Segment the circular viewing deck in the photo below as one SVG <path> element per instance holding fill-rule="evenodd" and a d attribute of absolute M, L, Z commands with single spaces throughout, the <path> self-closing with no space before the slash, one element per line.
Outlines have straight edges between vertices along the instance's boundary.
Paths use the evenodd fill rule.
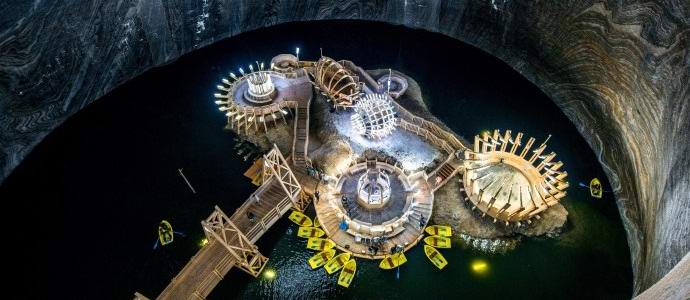
<path fill-rule="evenodd" d="M 286 64 L 287 71 L 273 66 L 275 70 L 267 70 L 259 69 L 259 71 L 248 73 L 241 72 L 242 76 L 238 77 L 230 73 L 232 80 L 223 78 L 222 84 L 218 86 L 219 92 L 215 94 L 220 110 L 225 112 L 228 119 L 228 127 L 248 134 L 250 128 L 268 130 L 267 123 L 275 124 L 280 120 L 285 121 L 295 107 L 297 102 L 311 98 L 312 92 L 311 83 L 305 73 L 288 72 L 290 65 L 289 60 Z"/>
<path fill-rule="evenodd" d="M 533 219 L 540 219 L 539 214 L 558 203 L 566 194 L 565 190 L 568 186 L 566 179 L 567 172 L 559 170 L 564 163 L 555 160 L 556 153 L 545 153 L 547 140 L 534 150 L 530 150 L 536 139 L 530 137 L 524 147 L 520 148 L 521 144 L 522 132 L 513 138 L 509 129 L 503 135 L 496 129 L 493 133 L 475 137 L 474 151 L 465 151 L 464 165 L 466 169 L 463 175 L 463 187 L 461 191 L 466 202 L 470 200 L 474 209 L 478 209 L 482 212 L 482 216 L 490 215 L 494 222 L 501 221 L 507 225 L 513 223 L 518 226 L 522 226 L 522 221 L 530 225 Z"/>
<path fill-rule="evenodd" d="M 315 205 L 317 215 L 330 239 L 334 241 L 339 249 L 350 252 L 355 256 L 372 259 L 378 259 L 390 254 L 394 247 L 401 247 L 406 250 L 415 245 L 423 237 L 423 230 L 431 214 L 433 203 L 433 195 L 425 177 L 422 173 L 407 175 L 393 160 L 380 158 L 363 158 L 356 161 L 338 178 L 336 184 L 325 186 L 320 200 Z M 368 189 L 372 184 L 377 185 L 376 189 Z"/>

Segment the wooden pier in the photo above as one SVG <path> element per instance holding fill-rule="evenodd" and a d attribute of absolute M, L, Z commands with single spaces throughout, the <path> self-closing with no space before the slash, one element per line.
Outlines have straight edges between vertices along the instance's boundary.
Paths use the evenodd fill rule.
<path fill-rule="evenodd" d="M 229 217 L 217 206 L 208 218 L 201 223 L 209 242 L 194 256 L 159 296 L 157 299 L 205 299 L 231 268 L 237 267 L 255 277 L 260 274 L 268 259 L 262 255 L 254 244 L 282 215 L 292 208 L 303 211 L 312 199 L 305 195 L 297 179 L 279 150 L 275 147 L 264 157 L 263 184 Z M 137 293 L 134 299 L 147 299 L 142 295 Z"/>

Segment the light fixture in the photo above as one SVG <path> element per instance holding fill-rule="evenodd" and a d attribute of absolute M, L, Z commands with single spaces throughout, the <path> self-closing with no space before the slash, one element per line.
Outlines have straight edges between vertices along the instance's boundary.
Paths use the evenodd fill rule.
<path fill-rule="evenodd" d="M 274 280 L 277 275 L 275 270 L 271 269 L 266 269 L 263 273 L 263 277 L 268 280 Z"/>

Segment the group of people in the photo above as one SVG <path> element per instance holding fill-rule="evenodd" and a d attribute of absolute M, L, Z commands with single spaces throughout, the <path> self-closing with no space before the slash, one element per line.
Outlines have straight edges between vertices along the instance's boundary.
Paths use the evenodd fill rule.
<path fill-rule="evenodd" d="M 384 243 L 387 241 L 387 237 L 374 237 L 376 238 L 368 239 L 364 239 L 364 243 L 368 244 L 368 250 L 371 255 L 376 255 L 381 248 L 383 248 Z"/>
<path fill-rule="evenodd" d="M 345 195 L 344 194 L 341 198 L 342 203 L 344 208 L 345 208 L 347 215 L 351 217 L 352 215 L 352 210 L 354 209 L 354 205 L 356 205 L 350 201 L 349 197 Z"/>

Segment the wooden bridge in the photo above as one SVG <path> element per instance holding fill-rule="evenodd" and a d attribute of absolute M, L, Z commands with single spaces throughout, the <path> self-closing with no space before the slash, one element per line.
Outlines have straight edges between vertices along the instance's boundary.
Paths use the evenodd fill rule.
<path fill-rule="evenodd" d="M 217 206 L 208 218 L 201 223 L 209 243 L 202 248 L 170 283 L 157 299 L 205 299 L 231 268 L 237 267 L 255 277 L 260 274 L 268 259 L 262 255 L 254 244 L 282 215 L 292 208 L 302 211 L 306 208 L 311 199 L 305 195 L 299 183 L 279 150 L 274 145 L 274 149 L 264 156 L 263 184 L 229 217 Z M 148 299 L 143 295 L 135 293 L 135 299 Z"/>

